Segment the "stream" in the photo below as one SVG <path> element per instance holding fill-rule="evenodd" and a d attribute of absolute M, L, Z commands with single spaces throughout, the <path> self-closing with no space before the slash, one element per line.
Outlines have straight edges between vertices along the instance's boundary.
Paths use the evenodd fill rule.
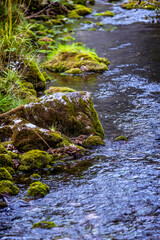
<path fill-rule="evenodd" d="M 41 180 L 50 187 L 50 193 L 43 198 L 29 201 L 22 201 L 28 187 L 25 181 L 16 185 L 21 189 L 19 195 L 8 199 L 9 204 L 7 208 L 0 210 L 0 239 L 7 240 L 53 240 L 57 239 L 66 240 L 160 240 L 160 120 L 160 25 L 152 23 L 144 17 L 154 12 L 143 10 L 134 10 L 128 11 L 120 8 L 120 3 L 115 4 L 104 1 L 97 1 L 92 14 L 85 19 L 102 23 L 103 27 L 96 26 L 96 31 L 89 31 L 93 24 L 87 24 L 82 20 L 76 20 L 74 36 L 77 42 L 82 42 L 92 49 L 95 48 L 97 55 L 110 59 L 109 71 L 99 74 L 84 74 L 80 76 L 72 76 L 52 74 L 54 80 L 47 86 L 66 86 L 91 92 L 96 109 L 105 132 L 105 140 L 106 146 L 96 148 L 91 153 L 79 160 L 83 162 L 82 166 L 70 172 L 48 175 L 43 175 Z M 52 221 L 58 226 L 52 229 L 31 229 L 32 224 L 40 221 Z M 95 19 L 94 13 L 107 10 L 115 11 L 115 16 L 111 18 L 107 17 L 101 17 Z M 113 142 L 114 138 L 124 134 L 128 138 L 128 142 Z"/>

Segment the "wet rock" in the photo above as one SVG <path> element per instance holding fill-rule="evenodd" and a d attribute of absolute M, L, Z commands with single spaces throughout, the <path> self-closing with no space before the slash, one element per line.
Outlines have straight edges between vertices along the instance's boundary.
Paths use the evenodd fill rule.
<path fill-rule="evenodd" d="M 25 106 L 22 114 L 24 118 L 33 124 L 37 125 L 37 126 L 45 128 L 49 128 L 53 126 L 59 131 L 64 134 L 70 137 L 73 136 L 78 136 L 82 134 L 91 135 L 91 134 L 100 136 L 102 139 L 104 136 L 104 132 L 99 120 L 96 112 L 94 108 L 90 93 L 86 92 L 80 92 L 60 93 L 61 92 L 48 96 L 43 96 L 38 103 L 31 103 Z M 16 137 L 15 140 L 16 142 Z"/>
<path fill-rule="evenodd" d="M 25 123 L 14 127 L 14 131 L 12 137 L 13 144 L 19 151 L 24 152 L 34 149 L 46 150 L 47 149 L 51 147 L 56 147 L 57 145 L 58 144 L 62 142 L 62 137 L 61 137 L 59 132 L 58 131 L 54 131 L 54 132 L 47 129 L 44 129 L 40 128 L 33 124 L 29 123 Z"/>

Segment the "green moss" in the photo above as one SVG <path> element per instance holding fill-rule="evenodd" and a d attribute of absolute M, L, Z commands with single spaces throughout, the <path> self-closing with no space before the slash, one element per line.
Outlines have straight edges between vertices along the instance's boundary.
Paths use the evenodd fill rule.
<path fill-rule="evenodd" d="M 57 72 L 63 72 L 76 74 L 77 73 L 81 73 L 82 71 L 91 72 L 102 72 L 106 70 L 108 70 L 108 66 L 110 63 L 107 59 L 103 58 L 99 58 L 95 52 L 83 46 L 78 46 L 75 44 L 71 44 L 73 45 L 59 45 L 58 48 L 48 57 L 52 58 L 50 61 L 46 62 L 45 66 L 50 70 Z"/>
<path fill-rule="evenodd" d="M 81 16 L 77 14 L 76 10 L 72 10 L 68 13 L 68 17 L 73 19 L 77 19 L 81 18 Z"/>
<path fill-rule="evenodd" d="M 0 181 L 3 180 L 8 180 L 12 181 L 12 177 L 10 173 L 4 168 L 0 168 Z"/>
<path fill-rule="evenodd" d="M 46 37 L 42 37 L 44 38 L 40 38 L 38 42 L 39 44 L 39 42 L 45 44 L 43 43 L 53 44 L 54 46 L 55 42 L 52 38 Z"/>
<path fill-rule="evenodd" d="M 83 141 L 82 146 L 89 148 L 94 146 L 101 145 L 105 145 L 105 142 L 98 136 L 91 136 L 89 137 Z"/>
<path fill-rule="evenodd" d="M 19 167 L 19 170 L 24 170 L 28 171 L 30 170 L 43 168 L 45 167 L 51 162 L 52 158 L 49 154 L 44 151 L 38 150 L 32 150 L 27 152 L 21 156 L 21 163 Z"/>
<path fill-rule="evenodd" d="M 53 94 L 57 92 L 75 92 L 75 90 L 71 88 L 65 87 L 51 87 L 53 86 L 49 87 L 50 88 L 46 90 L 45 93 L 46 94 Z"/>
<path fill-rule="evenodd" d="M 5 167 L 6 170 L 12 175 L 16 174 L 15 173 L 15 170 L 11 167 Z"/>
<path fill-rule="evenodd" d="M 75 38 L 71 37 L 73 36 L 68 35 L 64 37 L 60 40 L 66 41 L 64 42 L 71 41 L 75 40 Z"/>
<path fill-rule="evenodd" d="M 72 68 L 70 69 L 65 71 L 66 73 L 71 74 L 81 74 L 82 72 L 83 71 L 78 68 Z"/>
<path fill-rule="evenodd" d="M 0 182 L 0 193 L 4 194 L 15 195 L 19 193 L 19 190 L 17 186 L 14 186 L 12 182 L 8 180 L 3 180 L 1 181 Z"/>
<path fill-rule="evenodd" d="M 116 141 L 128 141 L 128 138 L 122 135 L 117 137 L 113 140 Z"/>
<path fill-rule="evenodd" d="M 8 151 L 8 155 L 11 156 L 12 159 L 18 159 L 19 157 L 19 155 L 11 151 Z"/>
<path fill-rule="evenodd" d="M 144 1 L 142 1 L 139 5 L 139 2 L 134 0 L 132 0 L 127 2 L 126 2 L 121 5 L 122 8 L 129 10 L 139 8 L 150 10 L 155 10 L 157 7 L 159 3 L 158 1 L 152 0 L 154 1 L 150 4 Z"/>
<path fill-rule="evenodd" d="M 77 14 L 81 16 L 84 16 L 92 13 L 92 10 L 90 8 L 77 4 L 75 4 L 74 7 Z"/>
<path fill-rule="evenodd" d="M 96 31 L 96 28 L 90 28 L 89 31 Z"/>
<path fill-rule="evenodd" d="M 95 16 L 106 16 L 113 17 L 115 14 L 114 13 L 110 11 L 105 11 L 107 12 L 100 13 L 96 13 Z"/>
<path fill-rule="evenodd" d="M 41 178 L 39 174 L 34 173 L 35 174 L 33 174 L 29 177 L 32 179 L 40 179 Z"/>
<path fill-rule="evenodd" d="M 88 20 L 83 23 L 87 24 L 92 24 L 93 22 L 89 20 Z"/>
<path fill-rule="evenodd" d="M 73 0 L 74 3 L 77 4 L 85 5 L 87 1 L 88 0 Z"/>
<path fill-rule="evenodd" d="M 28 196 L 32 196 L 35 197 L 33 196 L 44 197 L 48 192 L 49 194 L 49 187 L 45 184 L 41 183 L 43 182 L 38 181 L 36 182 L 35 182 L 31 184 L 29 189 L 28 190 Z"/>
<path fill-rule="evenodd" d="M 32 229 L 37 228 L 41 228 L 44 229 L 42 228 L 49 229 L 56 227 L 56 224 L 54 222 L 50 222 L 43 221 L 33 224 Z"/>
<path fill-rule="evenodd" d="M 96 25 L 98 26 L 102 26 L 104 25 L 100 22 L 97 22 Z"/>
<path fill-rule="evenodd" d="M 25 69 L 24 75 L 25 74 L 27 75 L 25 76 L 28 82 L 31 82 L 36 90 L 41 90 L 45 88 L 46 82 L 44 77 L 38 66 L 38 64 L 34 61 L 30 59 L 26 60 L 24 60 L 24 62 L 27 67 Z"/>
<path fill-rule="evenodd" d="M 0 154 L 0 167 L 9 167 L 7 166 L 12 167 L 13 167 L 13 162 L 11 156 L 7 154 Z"/>
<path fill-rule="evenodd" d="M 7 151 L 5 147 L 1 144 L 0 145 L 0 154 L 2 154 L 5 153 L 3 154 L 7 153 Z"/>

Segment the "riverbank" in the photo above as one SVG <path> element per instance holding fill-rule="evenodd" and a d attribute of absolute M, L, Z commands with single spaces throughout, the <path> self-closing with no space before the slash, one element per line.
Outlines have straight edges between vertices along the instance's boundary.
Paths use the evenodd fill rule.
<path fill-rule="evenodd" d="M 2 211 L 1 233 L 3 238 L 13 239 L 15 236 L 20 239 L 26 236 L 36 239 L 43 237 L 49 239 L 56 237 L 60 239 L 68 238 L 73 239 L 85 238 L 92 239 L 118 238 L 123 231 L 122 237 L 131 240 L 134 234 L 139 239 L 147 237 L 149 227 L 153 226 L 150 232 L 155 238 L 159 235 L 158 228 L 157 202 L 158 196 L 157 188 L 158 184 L 158 160 L 159 156 L 158 145 L 158 113 L 159 108 L 157 91 L 158 87 L 158 56 L 157 52 L 158 40 L 158 27 L 148 24 L 137 23 L 127 26 L 118 26 L 117 31 L 109 32 L 100 30 L 87 32 L 79 29 L 74 36 L 78 42 L 80 41 L 92 48 L 96 45 L 96 51 L 100 57 L 110 56 L 111 62 L 110 70 L 103 73 L 78 76 L 62 75 L 53 72 L 54 80 L 48 85 L 72 87 L 80 91 L 85 90 L 92 93 L 96 109 L 98 113 L 106 135 L 105 141 L 106 147 L 98 147 L 91 152 L 87 152 L 80 160 L 76 159 L 69 161 L 64 158 L 63 166 L 59 163 L 50 169 L 46 168 L 39 172 L 39 176 L 35 176 L 36 181 L 40 180 L 51 188 L 45 198 L 25 200 L 29 186 L 33 181 L 33 177 L 28 174 L 19 174 L 14 179 L 21 192 L 17 197 L 7 198 L 10 206 Z M 54 221 L 57 226 L 49 230 L 45 229 L 31 229 L 32 225 L 40 221 Z M 111 142 L 118 135 L 126 135 L 129 142 Z M 150 203 L 148 203 L 148 192 L 150 197 Z M 149 53 L 145 46 L 145 38 Z M 84 141 L 82 136 L 78 141 Z M 67 151 L 73 152 L 74 148 Z M 143 223 L 139 226 L 140 219 Z M 154 36 L 150 34 L 153 30 Z"/>

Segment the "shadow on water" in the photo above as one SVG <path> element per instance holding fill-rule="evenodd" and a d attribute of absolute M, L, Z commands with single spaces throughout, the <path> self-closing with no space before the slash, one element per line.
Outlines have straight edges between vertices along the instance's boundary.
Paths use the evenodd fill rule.
<path fill-rule="evenodd" d="M 160 240 L 160 224 L 159 183 L 160 135 L 160 103 L 159 98 L 160 87 L 159 82 L 160 70 L 159 66 L 160 54 L 160 32 L 159 26 L 141 22 L 124 25 L 120 22 L 117 30 L 112 32 L 102 31 L 89 32 L 81 29 L 75 33 L 76 41 L 81 41 L 91 48 L 96 48 L 96 52 L 102 57 L 107 57 L 112 63 L 109 70 L 101 74 L 77 76 L 61 76 L 57 74 L 52 75 L 54 81 L 49 85 L 68 86 L 80 90 L 86 90 L 91 92 L 98 113 L 106 134 L 106 146 L 97 148 L 88 156 L 83 157 L 84 164 L 77 168 L 72 165 L 70 171 L 57 174 L 53 173 L 48 176 L 43 176 L 42 181 L 50 186 L 50 192 L 45 198 L 24 203 L 21 199 L 27 191 L 25 183 L 19 184 L 21 191 L 18 197 L 10 199 L 10 206 L 4 210 L 0 210 L 0 239 L 22 239 L 37 240 L 41 239 L 86 240 L 104 240 L 108 239 L 129 240 Z M 54 221 L 58 227 L 49 230 L 35 229 L 31 230 L 32 224 L 43 220 Z M 122 134 L 128 136 L 129 142 L 112 142 L 114 138 Z M 101 0 L 101 7 L 106 5 Z M 99 5 L 94 11 L 100 10 Z"/>

